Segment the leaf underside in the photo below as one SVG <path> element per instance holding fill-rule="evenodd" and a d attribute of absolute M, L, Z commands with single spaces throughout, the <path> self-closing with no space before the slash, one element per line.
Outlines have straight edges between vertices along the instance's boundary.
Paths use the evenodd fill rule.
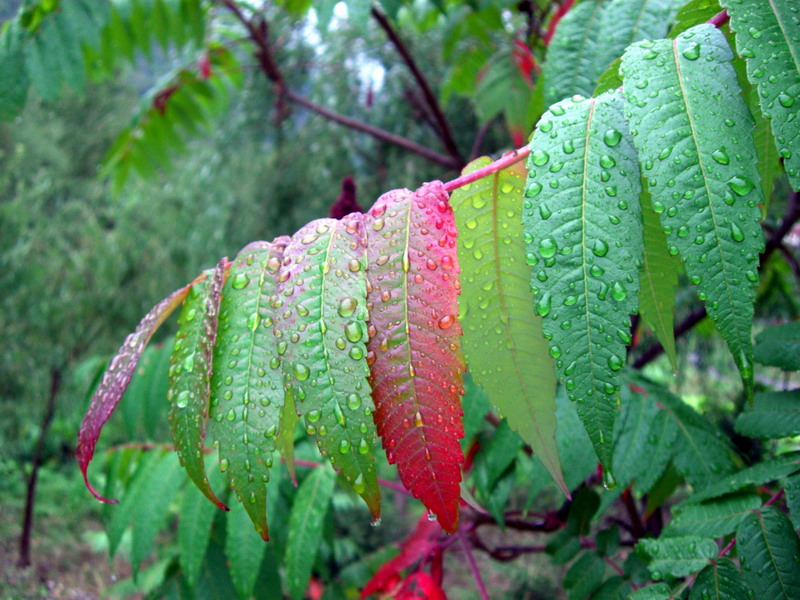
<path fill-rule="evenodd" d="M 462 293 L 459 297 L 465 357 L 474 380 L 481 385 L 506 421 L 532 448 L 559 487 L 568 494 L 563 478 L 555 438 L 556 423 L 555 380 L 553 362 L 542 334 L 541 318 L 533 312 L 533 296 L 530 290 L 530 268 L 525 262 L 525 250 L 520 217 L 526 170 L 519 165 L 455 190 L 451 198 L 459 233 L 458 249 L 462 275 Z M 490 164 L 490 158 L 480 158 L 466 167 L 465 174 Z"/>
<path fill-rule="evenodd" d="M 209 484 L 205 469 L 203 440 L 209 411 L 210 387 L 214 344 L 216 340 L 221 293 L 224 281 L 227 258 L 222 258 L 213 270 L 208 271 L 206 279 L 193 285 L 183 305 L 178 321 L 179 327 L 170 361 L 168 398 L 170 405 L 169 418 L 171 434 L 182 466 L 204 495 L 221 509 L 228 510 L 214 493 Z"/>
<path fill-rule="evenodd" d="M 622 62 L 624 89 L 632 131 L 655 210 L 667 235 L 670 254 L 681 256 L 691 282 L 695 284 L 710 316 L 728 345 L 739 368 L 747 395 L 752 395 L 753 378 L 751 331 L 755 285 L 757 281 L 758 254 L 764 248 L 758 204 L 763 201 L 752 136 L 752 121 L 749 111 L 740 95 L 735 73 L 730 63 L 732 55 L 723 34 L 710 25 L 699 25 L 671 40 L 638 43 L 627 49 Z"/>
<path fill-rule="evenodd" d="M 535 311 L 544 318 L 543 324 L 559 379 L 564 383 L 569 399 L 578 402 L 578 413 L 611 482 L 613 427 L 620 384 L 619 372 L 625 362 L 626 346 L 631 341 L 629 316 L 638 305 L 638 266 L 642 261 L 641 221 L 639 203 L 641 187 L 635 152 L 622 113 L 622 96 L 611 91 L 597 98 L 586 100 L 578 97 L 556 104 L 545 114 L 534 132 L 523 210 L 523 223 L 528 250 L 525 261 L 533 267 L 532 289 L 536 295 Z"/>
<path fill-rule="evenodd" d="M 402 482 L 437 518 L 445 531 L 454 532 L 457 526 L 463 454 L 458 440 L 463 436 L 461 401 L 463 362 L 460 349 L 461 328 L 458 319 L 459 270 L 454 216 L 441 182 L 432 182 L 415 191 L 395 190 L 380 196 L 366 218 L 368 239 L 368 304 L 370 321 L 368 362 L 371 366 L 370 380 L 375 404 L 375 421 L 390 463 L 397 463 Z"/>
<path fill-rule="evenodd" d="M 266 539 L 268 535 L 266 516 L 266 483 L 269 479 L 281 411 L 284 404 L 284 385 L 273 329 L 273 320 L 269 302 L 277 287 L 277 279 L 287 238 L 280 238 L 271 243 L 254 242 L 242 249 L 233 262 L 223 292 L 216 345 L 214 349 L 214 366 L 211 384 L 210 431 L 219 450 L 219 468 L 226 473 L 228 483 L 244 506 L 258 532 Z"/>
<path fill-rule="evenodd" d="M 380 496 L 377 484 L 374 449 L 377 442 L 366 356 L 367 327 L 366 238 L 363 215 L 354 213 L 340 220 L 322 219 L 307 224 L 294 235 L 285 250 L 279 291 L 275 303 L 279 352 L 284 353 L 283 371 L 298 413 L 304 417 L 307 434 L 315 436 L 320 450 L 365 501 L 376 520 L 380 514 Z"/>

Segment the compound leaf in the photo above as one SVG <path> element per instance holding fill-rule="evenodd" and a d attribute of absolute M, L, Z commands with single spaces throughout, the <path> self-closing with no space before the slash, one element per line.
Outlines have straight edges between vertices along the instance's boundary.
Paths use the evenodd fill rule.
<path fill-rule="evenodd" d="M 181 464 L 186 470 L 189 476 L 208 499 L 224 510 L 229 510 L 217 497 L 209 485 L 203 456 L 206 419 L 208 418 L 213 352 L 217 331 L 220 300 L 225 274 L 227 259 L 223 257 L 214 269 L 206 272 L 207 278 L 193 285 L 183 305 L 178 321 L 179 327 L 170 361 L 168 398 L 170 405 L 169 417 L 170 429 Z"/>
<path fill-rule="evenodd" d="M 276 341 L 270 299 L 277 290 L 279 273 L 287 238 L 280 238 L 271 243 L 253 242 L 240 251 L 231 266 L 230 273 L 223 290 L 211 388 L 210 419 L 212 435 L 219 448 L 219 468 L 226 473 L 228 484 L 243 504 L 256 529 L 264 539 L 268 538 L 266 515 L 266 483 L 269 479 L 281 411 L 284 404 L 284 387 Z"/>
<path fill-rule="evenodd" d="M 752 135 L 752 117 L 740 94 L 735 72 L 731 64 L 732 54 L 723 34 L 711 25 L 699 25 L 671 40 L 638 43 L 628 48 L 622 62 L 625 95 L 631 119 L 631 127 L 655 210 L 667 232 L 670 255 L 680 254 L 691 282 L 695 284 L 711 318 L 727 343 L 739 368 L 747 395 L 752 396 L 753 378 L 751 331 L 759 252 L 764 248 L 758 204 L 763 202 Z"/>
<path fill-rule="evenodd" d="M 568 99 L 548 109 L 533 135 L 522 220 L 528 247 L 526 261 L 535 268 L 531 286 L 536 296 L 535 311 L 544 318 L 544 334 L 550 341 L 550 353 L 556 360 L 556 370 L 571 400 L 578 401 L 578 412 L 607 474 L 611 477 L 613 426 L 620 383 L 619 371 L 625 363 L 626 345 L 631 342 L 629 316 L 638 306 L 638 265 L 643 261 L 639 201 L 641 187 L 635 153 L 622 112 L 623 99 L 617 92 L 608 92 L 594 99 Z"/>
<path fill-rule="evenodd" d="M 568 494 L 563 478 L 555 438 L 556 423 L 555 380 L 553 362 L 542 334 L 541 318 L 532 314 L 533 296 L 530 290 L 530 268 L 526 263 L 521 221 L 522 199 L 526 173 L 523 167 L 505 170 L 458 189 L 452 195 L 451 200 L 459 233 L 458 252 L 463 274 L 459 305 L 464 333 L 464 353 L 474 380 L 485 390 L 490 400 L 540 459 L 556 483 Z M 465 175 L 491 163 L 490 158 L 480 158 L 464 168 Z"/>
<path fill-rule="evenodd" d="M 371 400 L 366 357 L 367 326 L 366 241 L 363 215 L 354 213 L 341 220 L 323 219 L 313 221 L 295 233 L 285 250 L 276 307 L 279 352 L 285 352 L 283 370 L 298 413 L 304 417 L 307 432 L 316 437 L 320 451 L 364 499 L 376 520 L 380 514 L 380 501 L 373 449 L 377 442 L 372 414 L 374 407 Z"/>
<path fill-rule="evenodd" d="M 731 29 L 735 32 L 737 51 L 746 61 L 748 79 L 760 90 L 758 95 L 763 115 L 770 120 L 777 150 L 782 158 L 791 186 L 796 190 L 800 190 L 800 131 L 796 125 L 800 116 L 800 25 L 800 17 L 794 0 L 722 0 L 721 4 L 729 11 Z"/>
<path fill-rule="evenodd" d="M 402 483 L 436 516 L 444 529 L 452 534 L 457 526 L 463 453 L 458 441 L 463 435 L 461 401 L 464 364 L 460 348 L 461 325 L 458 320 L 459 267 L 456 246 L 455 218 L 442 182 L 431 182 L 416 191 L 394 190 L 381 196 L 370 211 L 367 220 L 368 243 L 370 334 L 368 360 L 371 366 L 370 382 L 376 407 L 375 421 L 390 463 L 397 463 Z"/>
<path fill-rule="evenodd" d="M 753 590 L 757 590 L 761 597 L 775 599 L 784 598 L 788 600 L 795 597 L 800 585 L 800 571 L 797 560 L 800 555 L 800 541 L 789 519 L 775 507 L 769 506 L 748 515 L 739 526 L 736 534 L 738 553 L 741 559 L 745 579 Z"/>

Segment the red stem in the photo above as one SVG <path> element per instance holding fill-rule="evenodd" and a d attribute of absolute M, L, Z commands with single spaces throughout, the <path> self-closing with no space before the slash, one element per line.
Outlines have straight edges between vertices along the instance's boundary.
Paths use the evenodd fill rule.
<path fill-rule="evenodd" d="M 483 581 L 472 551 L 469 541 L 467 540 L 463 530 L 459 529 L 458 534 L 458 538 L 465 555 L 470 570 L 473 577 L 480 596 L 482 600 L 489 600 L 490 597 Z"/>
<path fill-rule="evenodd" d="M 707 21 L 707 23 L 719 28 L 723 25 L 729 20 L 729 16 L 727 10 L 723 10 Z"/>
<path fill-rule="evenodd" d="M 459 177 L 444 184 L 444 189 L 449 192 L 500 171 L 526 158 L 531 150 L 529 144 L 523 147 L 510 152 L 487 166 L 467 174 Z"/>
<path fill-rule="evenodd" d="M 783 495 L 784 494 L 784 490 L 782 487 L 780 490 L 773 495 L 765 502 L 764 507 L 770 506 L 780 499 Z"/>

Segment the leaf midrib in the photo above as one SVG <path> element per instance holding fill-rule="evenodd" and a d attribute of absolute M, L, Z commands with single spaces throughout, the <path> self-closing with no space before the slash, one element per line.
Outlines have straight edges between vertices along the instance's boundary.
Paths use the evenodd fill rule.
<path fill-rule="evenodd" d="M 760 529 L 764 542 L 764 544 L 770 556 L 770 561 L 772 564 L 781 587 L 784 597 L 791 598 L 787 592 L 783 579 L 781 571 L 778 567 L 778 564 L 775 558 L 775 555 L 769 542 L 763 519 L 763 512 L 760 510 L 756 511 Z"/>

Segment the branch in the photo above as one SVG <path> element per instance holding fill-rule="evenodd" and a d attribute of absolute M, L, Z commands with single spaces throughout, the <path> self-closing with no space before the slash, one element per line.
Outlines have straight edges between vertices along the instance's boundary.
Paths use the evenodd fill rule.
<path fill-rule="evenodd" d="M 392 26 L 385 14 L 374 5 L 370 13 L 385 32 L 405 63 L 421 91 L 434 117 L 436 124 L 435 131 L 451 157 L 463 165 L 464 161 L 459 152 L 447 120 L 436 98 L 423 74 L 419 69 L 414 59 L 406 46 Z"/>
<path fill-rule="evenodd" d="M 365 133 L 377 139 L 412 152 L 438 165 L 455 170 L 460 170 L 463 165 L 463 160 L 442 154 L 413 141 L 369 124 L 341 114 L 317 104 L 286 86 L 283 76 L 274 58 L 268 39 L 268 25 L 262 18 L 248 18 L 234 0 L 218 0 L 218 2 L 233 14 L 246 29 L 249 38 L 256 46 L 255 56 L 261 69 L 267 77 L 276 87 L 280 97 L 288 99 L 326 118 L 351 129 Z"/>
<path fill-rule="evenodd" d="M 449 192 L 500 171 L 526 158 L 530 152 L 530 146 L 526 146 L 512 151 L 508 153 L 501 158 L 482 168 L 457 178 L 444 184 L 444 189 Z"/>
<path fill-rule="evenodd" d="M 490 597 L 483 581 L 472 551 L 470 543 L 467 540 L 463 530 L 464 529 L 458 531 L 458 537 L 472 575 L 475 581 L 481 600 L 489 600 Z"/>
<path fill-rule="evenodd" d="M 773 232 L 766 244 L 764 251 L 760 254 L 759 268 L 763 267 L 770 255 L 781 246 L 783 238 L 789 233 L 794 225 L 800 218 L 800 192 L 792 192 L 787 203 L 787 210 L 780 224 Z M 706 317 L 706 308 L 700 307 L 690 312 L 674 329 L 674 337 L 677 339 L 685 334 Z M 634 368 L 639 369 L 660 356 L 665 351 L 660 343 L 656 342 L 633 362 Z"/>

